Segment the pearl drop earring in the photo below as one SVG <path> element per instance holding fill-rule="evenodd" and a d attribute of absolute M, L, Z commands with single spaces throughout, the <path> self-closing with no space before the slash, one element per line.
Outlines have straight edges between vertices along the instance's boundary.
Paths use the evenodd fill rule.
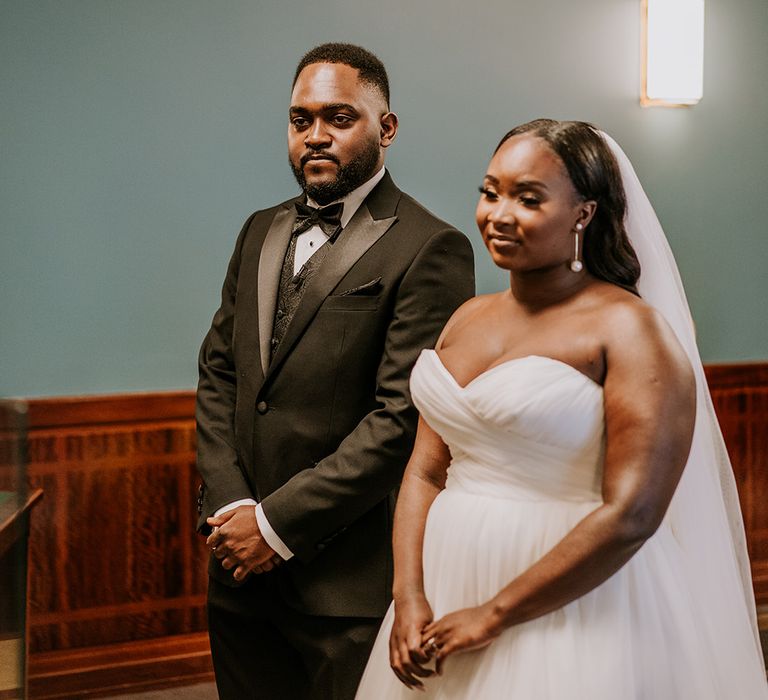
<path fill-rule="evenodd" d="M 579 251 L 579 233 L 583 230 L 583 226 L 580 222 L 575 225 L 574 238 L 574 257 L 570 264 L 570 269 L 575 273 L 581 272 L 583 268 L 583 264 L 580 258 Z"/>

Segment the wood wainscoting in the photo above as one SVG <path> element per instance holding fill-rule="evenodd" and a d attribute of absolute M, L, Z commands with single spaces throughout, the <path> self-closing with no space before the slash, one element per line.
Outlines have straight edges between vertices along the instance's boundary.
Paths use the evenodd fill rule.
<path fill-rule="evenodd" d="M 733 466 L 740 498 L 747 536 L 755 593 L 759 605 L 768 605 L 768 363 L 750 363 L 748 364 L 710 365 L 705 368 L 713 402 Z"/>
<path fill-rule="evenodd" d="M 194 393 L 187 392 L 30 400 L 28 418 L 28 472 L 30 485 L 44 489 L 45 497 L 32 518 L 30 582 L 30 698 L 82 698 L 213 678 L 206 631 L 205 607 L 207 549 L 195 529 L 198 479 L 195 470 Z"/>
<path fill-rule="evenodd" d="M 197 480 L 194 467 L 194 397 L 192 392 L 29 400 L 29 485 L 44 489 L 45 498 L 32 519 L 30 590 L 30 698 L 81 698 L 211 679 L 211 666 L 205 631 L 206 550 L 203 539 L 194 533 Z M 743 507 L 758 603 L 768 605 L 768 363 L 708 366 L 707 373 L 715 405 L 734 466 Z"/>

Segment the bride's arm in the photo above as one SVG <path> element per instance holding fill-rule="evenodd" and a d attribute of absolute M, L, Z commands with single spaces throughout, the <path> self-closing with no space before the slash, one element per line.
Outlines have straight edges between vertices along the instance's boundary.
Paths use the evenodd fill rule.
<path fill-rule="evenodd" d="M 422 666 L 430 659 L 422 648 L 422 629 L 433 620 L 432 611 L 426 598 L 423 586 L 422 553 L 425 526 L 429 508 L 445 484 L 447 467 L 450 461 L 450 454 L 446 445 L 424 420 L 420 418 L 413 452 L 405 471 L 395 510 L 393 542 L 394 556 L 394 571 L 393 595 L 395 610 L 395 619 L 390 639 L 390 661 L 393 671 L 407 687 L 422 687 L 419 678 L 433 674 Z"/>
<path fill-rule="evenodd" d="M 611 329 L 605 347 L 606 373 L 604 387 L 606 447 L 602 485 L 603 504 L 578 523 L 553 549 L 481 607 L 452 613 L 424 628 L 423 641 L 434 637 L 439 648 L 438 667 L 447 654 L 487 645 L 507 627 L 539 617 L 564 605 L 594 589 L 622 567 L 655 531 L 663 519 L 688 457 L 695 418 L 695 381 L 685 354 L 665 322 L 652 310 L 640 302 L 611 309 L 606 325 Z"/>

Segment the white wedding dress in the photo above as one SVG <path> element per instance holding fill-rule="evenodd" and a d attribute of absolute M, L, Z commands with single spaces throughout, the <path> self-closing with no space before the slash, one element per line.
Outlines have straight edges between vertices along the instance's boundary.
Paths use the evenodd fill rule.
<path fill-rule="evenodd" d="M 425 593 L 437 619 L 449 612 L 485 603 L 558 543 L 578 522 L 601 503 L 600 486 L 604 444 L 603 388 L 568 364 L 546 357 L 530 356 L 507 361 L 485 372 L 461 388 L 432 349 L 423 351 L 410 378 L 413 399 L 422 416 L 450 447 L 452 458 L 446 485 L 429 510 L 424 540 L 423 563 Z M 511 628 L 484 649 L 447 657 L 442 676 L 425 679 L 426 698 L 450 700 L 749 700 L 768 697 L 751 634 L 745 633 L 724 647 L 701 600 L 692 595 L 673 526 L 668 519 L 625 566 L 597 588 L 560 609 Z M 398 680 L 389 667 L 388 643 L 394 612 L 389 609 L 358 690 L 357 700 L 382 700 L 421 697 Z M 744 616 L 734 623 L 749 631 L 748 611 L 742 606 L 728 615 Z"/>

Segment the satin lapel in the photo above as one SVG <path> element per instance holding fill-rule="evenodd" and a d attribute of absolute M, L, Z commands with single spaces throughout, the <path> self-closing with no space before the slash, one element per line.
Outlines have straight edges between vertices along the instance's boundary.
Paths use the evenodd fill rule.
<path fill-rule="evenodd" d="M 317 312 L 321 304 L 349 270 L 370 247 L 384 234 L 397 219 L 396 215 L 376 220 L 372 216 L 365 202 L 358 210 L 329 252 L 316 274 L 309 280 L 303 297 L 270 364 L 265 381 L 286 356 Z"/>
<path fill-rule="evenodd" d="M 282 266 L 296 217 L 296 211 L 292 202 L 285 205 L 275 216 L 266 235 L 259 260 L 258 273 L 258 322 L 260 358 L 263 373 L 266 377 L 271 351 L 271 341 Z"/>

